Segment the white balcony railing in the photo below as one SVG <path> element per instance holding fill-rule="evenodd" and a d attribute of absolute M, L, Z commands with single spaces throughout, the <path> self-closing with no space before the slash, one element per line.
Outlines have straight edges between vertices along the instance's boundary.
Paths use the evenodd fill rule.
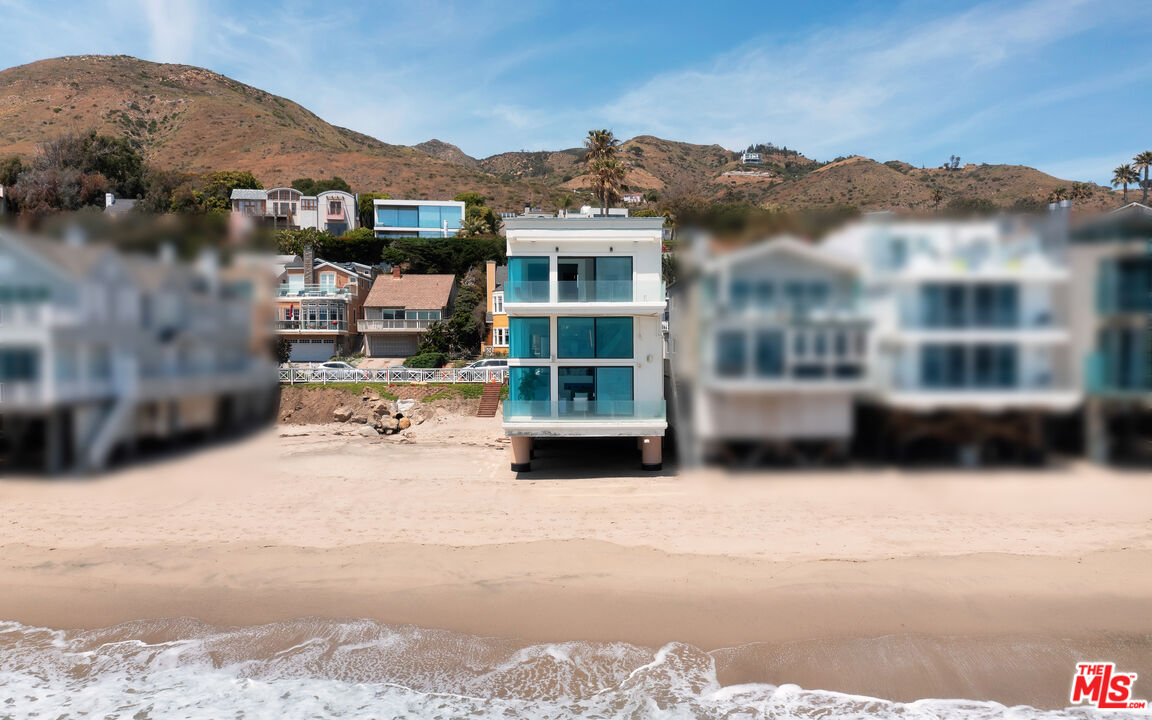
<path fill-rule="evenodd" d="M 319 383 L 368 382 L 393 384 L 400 383 L 478 383 L 505 382 L 508 372 L 506 368 L 443 368 L 421 369 L 414 368 L 354 369 L 341 370 L 319 367 L 307 367 L 303 368 L 280 368 L 279 373 L 280 383 Z"/>

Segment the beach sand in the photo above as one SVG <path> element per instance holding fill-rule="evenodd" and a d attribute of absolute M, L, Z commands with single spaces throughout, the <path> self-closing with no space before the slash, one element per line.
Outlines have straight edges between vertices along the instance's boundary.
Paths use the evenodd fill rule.
<path fill-rule="evenodd" d="M 721 681 L 786 683 L 903 700 L 925 697 L 965 697 L 1064 708 L 1076 660 L 1114 660 L 1125 670 L 1152 676 L 1152 479 L 1145 473 L 1110 471 L 1083 464 L 1045 471 L 919 472 L 864 470 L 729 475 L 715 472 L 655 475 L 640 472 L 634 441 L 541 444 L 533 474 L 512 474 L 498 419 L 442 415 L 413 429 L 411 438 L 366 438 L 353 426 L 282 426 L 177 460 L 137 465 L 115 475 L 75 480 L 14 479 L 0 482 L 0 618 L 56 628 L 94 628 L 140 618 L 191 616 L 216 625 L 247 625 L 305 616 L 364 618 L 530 641 L 587 640 L 625 641 L 652 647 L 679 640 L 716 652 Z"/>

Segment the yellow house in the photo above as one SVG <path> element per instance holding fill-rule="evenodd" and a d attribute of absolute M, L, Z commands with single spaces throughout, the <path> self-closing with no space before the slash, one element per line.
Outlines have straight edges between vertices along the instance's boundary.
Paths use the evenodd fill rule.
<path fill-rule="evenodd" d="M 486 265 L 486 328 L 485 339 L 481 349 L 483 355 L 508 356 L 508 317 L 504 309 L 504 289 L 507 279 L 507 266 L 497 266 L 495 261 L 488 261 Z"/>

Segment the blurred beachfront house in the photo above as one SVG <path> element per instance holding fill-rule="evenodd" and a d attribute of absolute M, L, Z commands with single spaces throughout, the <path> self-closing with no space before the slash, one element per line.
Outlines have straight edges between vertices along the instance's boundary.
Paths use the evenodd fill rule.
<path fill-rule="evenodd" d="M 506 218 L 508 277 L 503 300 L 509 323 L 509 395 L 504 404 L 503 428 L 512 439 L 512 470 L 530 471 L 533 439 L 560 437 L 637 437 L 643 469 L 656 470 L 662 467 L 662 444 L 666 426 L 661 318 L 666 304 L 661 269 L 662 218 L 584 217 L 560 218 Z"/>
<path fill-rule="evenodd" d="M 256 189 L 234 189 L 231 194 L 232 214 L 235 223 L 245 225 L 239 230 L 247 230 L 255 226 L 285 229 L 312 229 L 338 236 L 357 227 L 357 199 L 355 195 L 341 190 L 329 190 L 313 196 L 306 196 L 300 191 L 290 187 L 281 187 L 268 190 Z"/>
<path fill-rule="evenodd" d="M 507 267 L 490 260 L 486 262 L 486 316 L 485 337 L 481 349 L 483 355 L 508 356 L 508 316 L 504 307 L 505 289 L 507 282 Z"/>
<path fill-rule="evenodd" d="M 1007 217 L 978 220 L 904 220 L 883 214 L 870 217 L 825 239 L 823 248 L 859 264 L 867 312 L 874 321 L 870 388 L 864 395 L 857 439 L 885 459 L 902 460 L 924 455 L 953 456 L 966 465 L 1002 459 L 1034 460 L 1045 453 L 1047 421 L 1072 414 L 1081 401 L 1080 384 L 1073 371 L 1065 210 L 1059 210 L 1048 217 Z"/>
<path fill-rule="evenodd" d="M 373 201 L 374 225 L 373 229 L 376 237 L 405 237 L 446 238 L 454 236 L 460 229 L 465 215 L 465 203 L 461 201 L 410 200 L 388 199 L 377 199 Z"/>
<path fill-rule="evenodd" d="M 1086 395 L 1084 413 L 1086 451 L 1097 462 L 1142 460 L 1152 459 L 1152 255 L 1152 209 L 1136 202 L 1088 220 L 1074 227 L 1071 234 L 1070 261 L 1072 285 L 1074 372 L 1082 380 Z"/>
<path fill-rule="evenodd" d="M 255 354 L 251 285 L 244 277 L 221 271 L 212 253 L 205 253 L 194 266 L 180 264 L 168 252 L 158 259 L 121 255 L 109 248 L 85 245 L 77 234 L 67 244 L 0 230 L 0 457 L 11 468 L 37 467 L 48 472 L 99 470 L 119 451 L 130 452 L 144 442 L 172 440 L 191 433 L 214 434 L 274 419 L 278 396 L 275 370 L 266 352 Z"/>
<path fill-rule="evenodd" d="M 377 275 L 363 304 L 363 316 L 357 323 L 358 330 L 364 337 L 364 350 L 369 357 L 406 357 L 416 354 L 421 339 L 432 324 L 448 317 L 456 296 L 456 280 L 453 274 L 404 275 L 399 266 L 393 266 L 392 273 Z"/>
<path fill-rule="evenodd" d="M 857 263 L 795 238 L 783 237 L 719 255 L 705 254 L 692 282 L 675 287 L 671 347 L 676 348 L 672 378 L 691 393 L 676 420 L 690 430 L 690 438 L 677 430 L 692 461 L 743 450 L 748 457 L 768 449 L 784 453 L 816 453 L 828 457 L 846 457 L 853 436 L 855 400 L 867 380 L 869 318 L 861 301 Z"/>
<path fill-rule="evenodd" d="M 289 340 L 291 349 L 290 360 L 294 362 L 322 362 L 339 353 L 351 354 L 359 349 L 360 341 L 356 320 L 376 274 L 373 267 L 354 262 L 336 263 L 315 257 L 314 249 L 309 246 L 304 249 L 302 256 L 293 257 L 284 264 L 275 300 L 275 332 Z"/>

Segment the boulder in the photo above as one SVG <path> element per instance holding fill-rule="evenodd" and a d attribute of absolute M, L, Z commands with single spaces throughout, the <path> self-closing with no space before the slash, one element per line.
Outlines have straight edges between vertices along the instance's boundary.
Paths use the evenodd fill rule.
<path fill-rule="evenodd" d="M 349 422 L 356 423 L 364 424 L 369 422 L 369 418 L 367 414 L 362 411 L 357 411 L 349 418 Z"/>
<path fill-rule="evenodd" d="M 371 406 L 374 417 L 379 418 L 385 415 L 391 416 L 395 413 L 394 405 L 391 401 L 385 400 L 378 400 Z"/>
<path fill-rule="evenodd" d="M 376 424 L 382 434 L 389 434 L 397 431 L 399 423 L 396 419 L 389 417 L 384 417 Z"/>
<path fill-rule="evenodd" d="M 367 386 L 363 388 L 362 396 L 362 400 L 367 401 L 376 401 L 380 400 L 379 392 L 373 388 Z"/>
<path fill-rule="evenodd" d="M 378 433 L 376 429 L 371 426 L 366 425 L 361 427 L 358 431 L 360 435 L 367 437 L 377 437 Z"/>
<path fill-rule="evenodd" d="M 333 420 L 336 422 L 347 422 L 351 417 L 353 413 L 352 409 L 346 406 L 342 406 L 333 411 Z"/>
<path fill-rule="evenodd" d="M 405 430 L 411 427 L 412 423 L 411 419 L 407 417 L 401 417 L 397 422 L 397 426 L 399 430 Z"/>

